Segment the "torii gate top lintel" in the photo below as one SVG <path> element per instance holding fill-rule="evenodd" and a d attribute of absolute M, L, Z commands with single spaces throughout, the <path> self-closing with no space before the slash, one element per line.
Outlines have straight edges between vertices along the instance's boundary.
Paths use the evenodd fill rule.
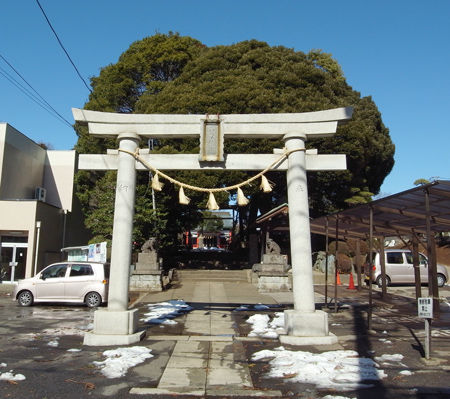
<path fill-rule="evenodd" d="M 283 137 L 286 133 L 299 132 L 307 136 L 324 137 L 335 134 L 338 122 L 350 119 L 353 111 L 352 106 L 321 111 L 298 113 L 242 114 L 205 115 L 193 114 L 136 114 L 114 113 L 94 111 L 72 108 L 74 120 L 88 125 L 90 134 L 102 137 L 110 137 L 125 133 L 134 133 L 140 136 L 157 138 L 170 137 L 195 137 L 199 135 L 206 123 L 218 123 L 224 136 L 231 138 L 241 138 L 245 136 L 252 138 L 268 138 Z"/>
<path fill-rule="evenodd" d="M 351 106 L 321 111 L 301 113 L 243 114 L 208 115 L 176 114 L 130 114 L 93 111 L 73 108 L 74 119 L 83 124 L 87 124 L 91 135 L 99 137 L 119 138 L 132 135 L 150 138 L 200 138 L 200 156 L 185 154 L 173 154 L 168 158 L 167 154 L 152 154 L 152 161 L 158 169 L 198 169 L 213 168 L 261 170 L 276 160 L 277 155 L 264 154 L 255 154 L 244 159 L 241 154 L 223 154 L 223 142 L 225 138 L 266 138 L 284 138 L 300 136 L 304 139 L 324 137 L 335 135 L 338 124 L 351 118 L 353 110 Z M 345 155 L 319 155 L 308 153 L 307 158 L 307 170 L 341 170 L 346 168 Z M 78 168 L 95 170 L 117 169 L 117 155 L 90 155 L 80 154 Z M 276 165 L 278 170 L 287 169 L 287 161 Z M 203 161 L 212 161 L 216 163 L 199 165 Z M 138 169 L 143 165 L 137 164 Z"/>

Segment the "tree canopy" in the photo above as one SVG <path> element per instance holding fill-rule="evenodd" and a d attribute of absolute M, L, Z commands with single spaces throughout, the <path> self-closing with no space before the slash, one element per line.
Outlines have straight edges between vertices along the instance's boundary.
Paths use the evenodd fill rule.
<path fill-rule="evenodd" d="M 111 112 L 205 114 L 307 112 L 350 106 L 354 107 L 353 119 L 339 127 L 335 137 L 307 142 L 308 148 L 317 148 L 320 153 L 347 153 L 347 171 L 310 173 L 308 179 L 311 215 L 316 216 L 357 204 L 370 201 L 372 195 L 377 194 L 384 179 L 393 167 L 394 146 L 377 108 L 371 97 L 363 97 L 348 85 L 339 64 L 330 54 L 315 49 L 305 53 L 281 46 L 272 47 L 263 42 L 252 40 L 225 46 L 207 47 L 195 39 L 170 33 L 155 35 L 133 43 L 120 57 L 118 62 L 101 69 L 99 76 L 92 78 L 93 90 L 85 109 Z M 194 192 L 185 193 L 192 198 L 192 206 L 177 205 L 177 190 L 169 184 L 156 196 L 157 209 L 153 212 L 148 186 L 148 175 L 141 172 L 138 176 L 138 189 L 135 226 L 135 238 L 142 239 L 148 234 L 162 236 L 173 244 L 175 235 L 184 227 L 195 225 L 201 216 L 196 209 L 204 207 L 207 199 L 204 195 Z M 99 237 L 110 233 L 113 224 L 106 224 L 104 216 L 112 207 L 114 172 L 109 172 L 103 175 L 82 171 L 77 175 L 77 191 L 85 210 L 88 227 Z M 272 195 L 260 194 L 256 186 L 243 189 L 250 198 L 250 204 L 241 212 L 247 224 L 256 217 L 259 208 L 263 213 L 286 198 L 285 173 L 271 172 L 268 177 L 277 185 Z M 191 172 L 181 171 L 173 174 L 181 181 L 207 187 L 218 187 L 240 182 L 247 176 L 247 172 Z M 283 148 L 283 142 L 275 140 L 226 140 L 225 153 L 271 153 L 274 148 Z M 79 137 L 76 149 L 84 153 L 97 153 L 117 146 L 114 142 L 90 137 L 84 127 L 76 126 Z M 198 153 L 198 140 L 160 140 L 154 151 L 169 153 L 183 152 Z M 227 194 L 218 197 L 219 204 L 225 207 L 229 199 Z"/>

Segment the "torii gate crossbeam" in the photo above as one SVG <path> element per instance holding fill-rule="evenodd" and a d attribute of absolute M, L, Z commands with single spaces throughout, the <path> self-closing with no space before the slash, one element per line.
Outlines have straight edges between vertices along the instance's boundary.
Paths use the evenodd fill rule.
<path fill-rule="evenodd" d="M 316 112 L 285 114 L 250 114 L 209 116 L 205 115 L 153 115 L 119 114 L 73 109 L 75 121 L 88 124 L 90 134 L 102 137 L 118 136 L 119 151 L 110 151 L 105 155 L 94 155 L 80 154 L 78 169 L 99 170 L 118 169 L 112 245 L 110 283 L 108 308 L 96 311 L 94 317 L 94 331 L 85 335 L 84 344 L 89 345 L 116 345 L 133 343 L 141 340 L 141 334 L 137 332 L 137 312 L 128 309 L 129 269 L 131 258 L 132 223 L 135 198 L 136 170 L 145 168 L 128 153 L 134 153 L 138 148 L 141 137 L 200 137 L 201 154 L 141 154 L 143 158 L 158 169 L 225 170 L 230 169 L 263 170 L 280 154 L 223 154 L 223 138 L 282 138 L 289 153 L 286 160 L 277 165 L 275 170 L 286 170 L 288 191 L 291 256 L 293 283 L 294 309 L 285 312 L 285 327 L 288 334 L 280 337 L 281 342 L 293 344 L 328 344 L 336 342 L 337 338 L 328 332 L 328 321 L 326 312 L 315 310 L 311 251 L 307 182 L 306 170 L 341 170 L 346 168 L 345 155 L 318 155 L 315 151 L 305 151 L 305 141 L 310 138 L 334 135 L 339 122 L 351 119 L 352 108 L 339 108 Z"/>

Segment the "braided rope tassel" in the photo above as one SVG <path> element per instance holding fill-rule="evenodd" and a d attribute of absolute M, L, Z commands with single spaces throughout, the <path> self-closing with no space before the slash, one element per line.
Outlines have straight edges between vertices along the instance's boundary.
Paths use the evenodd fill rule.
<path fill-rule="evenodd" d="M 164 184 L 159 181 L 159 174 L 157 173 L 156 172 L 152 179 L 151 187 L 156 191 L 162 191 Z"/>
<path fill-rule="evenodd" d="M 249 202 L 249 201 L 245 196 L 241 188 L 238 188 L 237 191 L 237 200 L 238 206 L 246 206 Z"/>
<path fill-rule="evenodd" d="M 209 198 L 207 204 L 207 208 L 210 210 L 216 210 L 220 209 L 216 201 L 213 193 L 211 191 L 209 194 Z"/>
<path fill-rule="evenodd" d="M 272 190 L 272 186 L 269 182 L 267 178 L 263 175 L 261 177 L 261 182 L 260 189 L 265 193 L 271 192 Z"/>
<path fill-rule="evenodd" d="M 179 203 L 184 205 L 188 205 L 190 201 L 190 197 L 189 199 L 184 193 L 184 191 L 183 187 L 180 186 L 179 193 Z"/>

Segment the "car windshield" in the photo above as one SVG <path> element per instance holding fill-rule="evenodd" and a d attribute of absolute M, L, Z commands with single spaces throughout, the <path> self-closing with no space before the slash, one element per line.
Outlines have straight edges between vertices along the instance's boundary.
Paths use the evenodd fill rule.
<path fill-rule="evenodd" d="M 45 279 L 50 278 L 65 277 L 67 266 L 67 264 L 60 264 L 56 265 L 53 265 L 49 267 L 42 272 L 42 278 Z"/>
<path fill-rule="evenodd" d="M 423 254 L 419 253 L 419 264 L 424 265 L 428 264 L 427 263 L 427 259 Z M 413 264 L 413 257 L 412 253 L 408 252 L 406 253 L 405 253 L 407 260 L 407 261 L 409 264 Z"/>

